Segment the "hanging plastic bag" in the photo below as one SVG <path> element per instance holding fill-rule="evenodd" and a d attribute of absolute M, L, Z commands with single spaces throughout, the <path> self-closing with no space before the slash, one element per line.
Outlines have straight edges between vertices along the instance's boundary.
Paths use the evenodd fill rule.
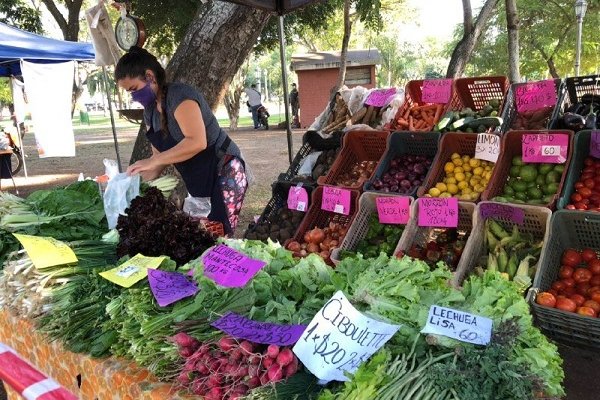
<path fill-rule="evenodd" d="M 116 227 L 118 218 L 120 214 L 124 214 L 125 210 L 129 205 L 132 199 L 139 195 L 140 181 L 140 175 L 129 176 L 125 173 L 119 173 L 109 180 L 103 199 L 105 212 L 108 222 L 109 229 L 112 229 Z"/>
<path fill-rule="evenodd" d="M 187 213 L 192 217 L 207 218 L 211 211 L 211 201 L 210 197 L 193 197 L 188 194 L 184 201 L 183 207 L 183 211 Z"/>

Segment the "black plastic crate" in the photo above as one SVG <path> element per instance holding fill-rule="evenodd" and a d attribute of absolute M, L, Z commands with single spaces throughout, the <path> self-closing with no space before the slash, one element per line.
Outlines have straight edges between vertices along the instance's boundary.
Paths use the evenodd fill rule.
<path fill-rule="evenodd" d="M 591 94 L 600 95 L 600 75 L 590 75 L 588 76 L 584 76 L 567 78 L 564 83 L 565 87 L 554 111 L 551 120 L 551 125 L 550 129 L 559 129 L 559 120 L 564 113 L 564 110 L 570 106 L 580 101 L 585 94 Z"/>

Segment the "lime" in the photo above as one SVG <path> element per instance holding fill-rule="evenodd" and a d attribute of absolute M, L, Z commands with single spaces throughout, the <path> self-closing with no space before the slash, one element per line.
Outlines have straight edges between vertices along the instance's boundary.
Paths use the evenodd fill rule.
<path fill-rule="evenodd" d="M 522 200 L 524 201 L 528 199 L 527 193 L 523 191 L 524 192 L 519 192 L 515 193 L 515 199 Z"/>
<path fill-rule="evenodd" d="M 528 200 L 529 205 L 530 204 L 539 205 L 542 205 L 548 203 L 541 199 L 532 199 Z"/>
<path fill-rule="evenodd" d="M 525 165 L 521 167 L 520 174 L 521 179 L 526 182 L 535 182 L 535 180 L 538 174 L 537 168 L 535 166 L 529 165 Z"/>
<path fill-rule="evenodd" d="M 507 185 L 504 188 L 504 194 L 508 196 L 513 196 L 515 194 L 515 190 L 511 187 Z"/>
<path fill-rule="evenodd" d="M 523 161 L 521 156 L 514 156 L 512 160 L 512 165 L 515 166 L 520 166 L 524 165 Z"/>
<path fill-rule="evenodd" d="M 545 195 L 552 195 L 557 193 L 558 189 L 558 184 L 556 183 L 549 183 L 551 184 L 544 185 L 542 188 L 543 191 Z"/>
<path fill-rule="evenodd" d="M 515 181 L 512 186 L 513 189 L 518 193 L 522 193 L 526 192 L 527 188 L 527 183 L 523 181 Z"/>
<path fill-rule="evenodd" d="M 545 196 L 544 195 L 543 200 L 545 204 L 549 203 L 553 201 L 555 195 L 553 194 L 549 195 Z"/>
<path fill-rule="evenodd" d="M 537 185 L 535 181 L 531 181 L 533 182 L 528 182 L 527 185 L 528 190 L 529 188 L 533 188 L 537 187 Z"/>
<path fill-rule="evenodd" d="M 512 165 L 509 171 L 509 176 L 512 177 L 517 177 L 519 176 L 521 167 L 517 165 Z"/>
<path fill-rule="evenodd" d="M 553 169 L 553 165 L 551 164 L 543 163 L 545 164 L 539 164 L 538 169 L 539 173 L 544 175 L 551 171 Z"/>
<path fill-rule="evenodd" d="M 529 188 L 527 194 L 528 194 L 530 199 L 541 199 L 543 195 L 543 194 L 542 190 L 536 187 L 531 187 L 533 188 Z"/>
<path fill-rule="evenodd" d="M 525 204 L 525 201 L 520 199 L 515 199 L 511 202 L 518 204 Z"/>
<path fill-rule="evenodd" d="M 559 172 L 555 171 L 550 171 L 546 176 L 546 183 L 557 183 L 559 182 L 561 178 L 561 174 Z"/>
<path fill-rule="evenodd" d="M 491 200 L 504 203 L 505 203 L 509 201 L 504 197 L 500 196 L 496 196 Z"/>
<path fill-rule="evenodd" d="M 536 177 L 535 184 L 539 186 L 545 186 L 546 184 L 545 175 L 541 175 L 541 174 Z"/>
<path fill-rule="evenodd" d="M 565 169 L 565 168 L 564 164 L 556 164 L 554 167 L 554 171 L 555 171 L 561 174 L 561 176 Z"/>

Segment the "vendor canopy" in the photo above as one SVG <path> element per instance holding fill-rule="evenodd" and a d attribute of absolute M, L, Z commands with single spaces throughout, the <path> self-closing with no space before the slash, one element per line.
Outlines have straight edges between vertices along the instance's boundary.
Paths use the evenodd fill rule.
<path fill-rule="evenodd" d="M 267 11 L 274 12 L 280 15 L 288 13 L 302 7 L 320 0 L 224 0 L 231 2 L 255 8 L 262 9 Z"/>
<path fill-rule="evenodd" d="M 20 75 L 20 60 L 44 63 L 57 61 L 93 61 L 95 57 L 94 49 L 92 43 L 81 43 L 58 40 L 45 37 L 9 26 L 0 22 L 0 76 Z"/>

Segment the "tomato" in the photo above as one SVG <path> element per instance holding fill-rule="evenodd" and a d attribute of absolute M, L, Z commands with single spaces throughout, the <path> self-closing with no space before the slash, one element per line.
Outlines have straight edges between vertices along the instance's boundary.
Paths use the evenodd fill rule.
<path fill-rule="evenodd" d="M 565 288 L 573 287 L 576 285 L 576 281 L 572 278 L 566 278 L 561 280 L 561 282 L 564 284 Z"/>
<path fill-rule="evenodd" d="M 591 204 L 597 205 L 599 202 L 600 204 L 600 194 L 594 191 L 590 197 L 589 198 Z M 599 185 L 600 187 L 600 182 Z"/>
<path fill-rule="evenodd" d="M 584 161 L 584 165 L 587 166 L 593 166 L 594 162 L 594 159 L 590 157 L 586 157 Z"/>
<path fill-rule="evenodd" d="M 579 202 L 575 203 L 575 209 L 578 210 L 587 210 L 588 208 L 586 204 L 582 202 Z"/>
<path fill-rule="evenodd" d="M 568 297 L 573 295 L 577 293 L 575 287 L 566 287 L 563 291 L 562 293 L 566 296 Z"/>
<path fill-rule="evenodd" d="M 583 303 L 584 308 L 585 307 L 588 307 L 593 309 L 597 315 L 599 311 L 600 313 L 600 303 L 596 302 L 598 301 L 590 300 L 588 300 Z"/>
<path fill-rule="evenodd" d="M 563 281 L 555 281 L 551 286 L 556 292 L 561 293 L 566 287 Z"/>
<path fill-rule="evenodd" d="M 570 200 L 574 203 L 576 203 L 581 202 L 581 201 L 583 198 L 581 194 L 577 193 L 573 193 L 570 198 Z"/>
<path fill-rule="evenodd" d="M 595 170 L 593 166 L 586 166 L 582 171 L 582 177 L 581 175 L 580 180 L 584 180 L 583 176 L 587 174 L 592 174 L 596 171 Z"/>
<path fill-rule="evenodd" d="M 592 308 L 588 307 L 578 307 L 576 311 L 578 314 L 586 316 L 595 317 L 596 317 L 596 313 Z"/>
<path fill-rule="evenodd" d="M 588 291 L 588 296 L 590 296 L 595 293 L 600 293 L 600 285 L 598 286 L 592 286 Z"/>
<path fill-rule="evenodd" d="M 600 260 L 596 259 L 592 259 L 594 260 L 590 260 L 588 264 L 588 268 L 592 274 L 596 275 L 600 274 Z"/>
<path fill-rule="evenodd" d="M 558 297 L 558 293 L 557 291 L 553 289 L 546 290 L 548 291 L 546 292 L 550 293 L 556 297 L 557 295 Z"/>
<path fill-rule="evenodd" d="M 589 282 L 591 286 L 600 286 L 600 275 L 593 275 Z"/>
<path fill-rule="evenodd" d="M 540 292 L 536 297 L 536 303 L 539 304 L 543 306 L 551 307 L 555 307 L 557 301 L 555 296 L 552 294 L 548 292 Z"/>
<path fill-rule="evenodd" d="M 594 179 L 592 178 L 588 178 L 583 181 L 585 182 L 583 182 L 586 188 L 593 189 L 595 185 Z"/>
<path fill-rule="evenodd" d="M 586 204 L 584 205 L 588 206 L 590 205 L 590 201 L 589 198 L 585 198 L 583 199 L 582 199 L 581 203 Z"/>
<path fill-rule="evenodd" d="M 563 279 L 566 278 L 570 278 L 572 275 L 574 271 L 574 268 L 570 266 L 564 265 L 560 267 L 559 273 L 559 277 Z"/>
<path fill-rule="evenodd" d="M 595 186 L 599 184 L 600 184 L 600 175 L 596 175 L 593 179 L 595 184 Z"/>
<path fill-rule="evenodd" d="M 593 249 L 587 248 L 586 248 L 582 250 L 581 255 L 584 262 L 588 263 L 592 260 L 597 259 L 597 257 L 596 253 Z"/>
<path fill-rule="evenodd" d="M 572 204 L 567 204 L 569 205 L 565 206 L 565 208 L 570 210 L 574 210 L 576 209 L 574 205 Z"/>
<path fill-rule="evenodd" d="M 586 301 L 585 297 L 580 294 L 575 294 L 569 297 L 578 307 L 584 305 L 582 304 Z"/>
<path fill-rule="evenodd" d="M 600 304 L 600 292 L 597 292 L 589 294 L 590 299 Z"/>
<path fill-rule="evenodd" d="M 583 183 L 584 182 L 579 181 L 575 183 L 574 187 L 576 190 L 581 188 L 585 186 Z"/>
<path fill-rule="evenodd" d="M 590 197 L 592 193 L 591 189 L 585 186 L 577 190 L 577 191 L 581 196 L 584 199 L 586 199 Z"/>
<path fill-rule="evenodd" d="M 573 274 L 573 278 L 577 284 L 578 283 L 589 282 L 593 275 L 592 274 L 587 268 L 576 268 Z"/>
<path fill-rule="evenodd" d="M 555 307 L 561 310 L 572 312 L 576 311 L 577 307 L 576 303 L 572 300 L 568 298 L 558 298 L 556 302 L 556 306 Z"/>
<path fill-rule="evenodd" d="M 577 285 L 576 286 L 576 292 L 581 295 L 584 296 L 586 296 L 588 292 L 591 287 L 590 283 L 585 282 Z"/>
<path fill-rule="evenodd" d="M 581 257 L 580 253 L 576 250 L 569 248 L 564 251 L 562 255 L 561 262 L 562 265 L 566 265 L 574 267 L 580 264 L 581 262 Z"/>

